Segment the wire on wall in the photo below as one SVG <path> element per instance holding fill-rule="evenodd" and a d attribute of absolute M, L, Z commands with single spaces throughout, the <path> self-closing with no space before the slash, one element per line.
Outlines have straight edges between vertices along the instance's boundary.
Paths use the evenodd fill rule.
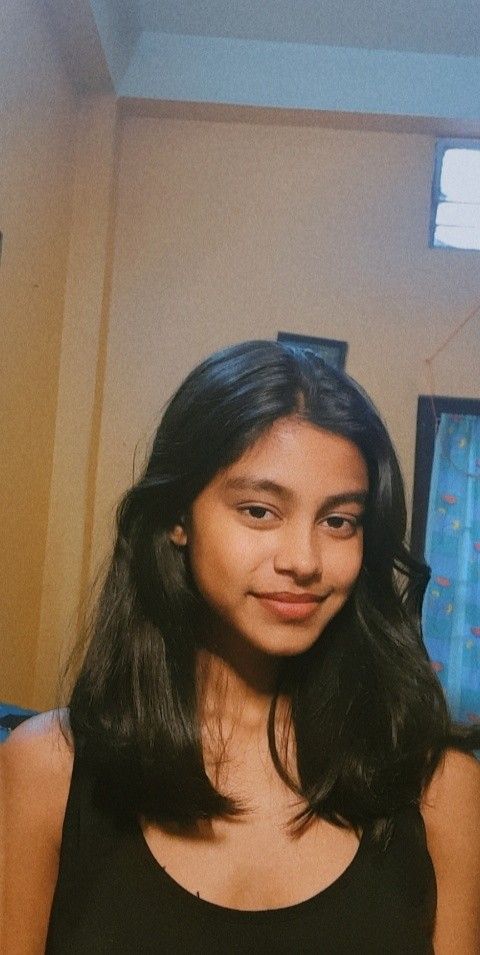
<path fill-rule="evenodd" d="M 435 387 L 433 371 L 433 363 L 437 357 L 475 317 L 480 316 L 480 303 L 477 303 L 473 310 L 459 323 L 454 327 L 447 337 L 424 361 L 426 366 L 429 385 L 429 392 L 431 401 L 432 411 L 435 422 L 435 431 L 438 431 L 438 418 L 435 408 Z"/>

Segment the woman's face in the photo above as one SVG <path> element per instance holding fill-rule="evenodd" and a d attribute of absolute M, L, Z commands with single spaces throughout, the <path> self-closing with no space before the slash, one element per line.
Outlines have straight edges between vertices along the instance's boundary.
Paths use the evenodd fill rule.
<path fill-rule="evenodd" d="M 363 544 L 362 517 L 368 490 L 367 466 L 358 448 L 349 441 L 292 416 L 280 419 L 232 465 L 219 472 L 195 499 L 185 528 L 175 527 L 171 539 L 187 547 L 192 573 L 198 589 L 212 612 L 215 629 L 223 640 L 240 638 L 264 653 L 281 656 L 301 653 L 311 647 L 331 619 L 343 607 L 361 569 Z"/>

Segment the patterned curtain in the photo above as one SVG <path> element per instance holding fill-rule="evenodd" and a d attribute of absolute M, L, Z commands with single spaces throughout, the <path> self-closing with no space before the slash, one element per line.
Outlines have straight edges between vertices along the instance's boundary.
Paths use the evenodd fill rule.
<path fill-rule="evenodd" d="M 424 638 L 432 663 L 443 685 L 454 718 L 465 723 L 480 723 L 480 416 L 442 414 L 436 436 L 427 521 L 425 557 L 432 571 L 423 606 L 423 624 Z"/>

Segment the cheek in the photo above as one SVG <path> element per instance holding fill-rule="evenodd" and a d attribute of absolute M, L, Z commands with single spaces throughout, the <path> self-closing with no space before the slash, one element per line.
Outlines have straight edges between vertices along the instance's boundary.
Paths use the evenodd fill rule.
<path fill-rule="evenodd" d="M 210 588 L 212 579 L 214 582 L 216 574 L 213 569 L 218 563 L 214 548 L 216 542 L 212 542 L 212 547 L 208 547 L 208 541 L 204 541 L 197 543 L 193 541 L 189 544 L 188 551 L 188 556 L 190 568 L 193 578 L 199 590 L 203 593 Z"/>
<path fill-rule="evenodd" d="M 196 538 L 192 537 L 190 552 L 192 565 L 204 574 L 218 579 L 222 575 L 231 579 L 239 578 L 262 563 L 272 551 L 272 546 L 266 534 L 256 535 L 237 527 L 233 528 L 226 522 L 215 534 L 203 533 Z"/>
<path fill-rule="evenodd" d="M 352 571 L 351 586 L 353 586 L 357 579 L 361 571 L 362 566 L 363 562 L 363 540 L 361 540 L 358 545 L 355 554 L 354 558 L 352 562 Z"/>
<path fill-rule="evenodd" d="M 236 579 L 241 575 L 242 557 L 238 547 L 232 548 L 224 535 L 220 534 L 210 535 L 202 534 L 198 540 L 192 540 L 189 549 L 189 559 L 191 572 L 198 589 L 205 599 L 210 603 L 223 602 L 224 597 L 232 590 Z"/>
<path fill-rule="evenodd" d="M 363 542 L 360 536 L 352 542 L 352 546 L 347 549 L 340 548 L 332 557 L 330 568 L 337 581 L 338 585 L 350 590 L 355 583 L 361 571 L 363 555 Z"/>

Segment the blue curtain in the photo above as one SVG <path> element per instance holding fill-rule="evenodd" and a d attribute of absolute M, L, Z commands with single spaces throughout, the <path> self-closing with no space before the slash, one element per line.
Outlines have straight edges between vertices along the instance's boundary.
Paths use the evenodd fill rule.
<path fill-rule="evenodd" d="M 432 663 L 442 683 L 454 717 L 464 723 L 480 723 L 480 416 L 442 414 L 436 436 L 427 521 L 425 556 L 432 571 L 423 606 L 423 624 L 424 638 Z"/>

